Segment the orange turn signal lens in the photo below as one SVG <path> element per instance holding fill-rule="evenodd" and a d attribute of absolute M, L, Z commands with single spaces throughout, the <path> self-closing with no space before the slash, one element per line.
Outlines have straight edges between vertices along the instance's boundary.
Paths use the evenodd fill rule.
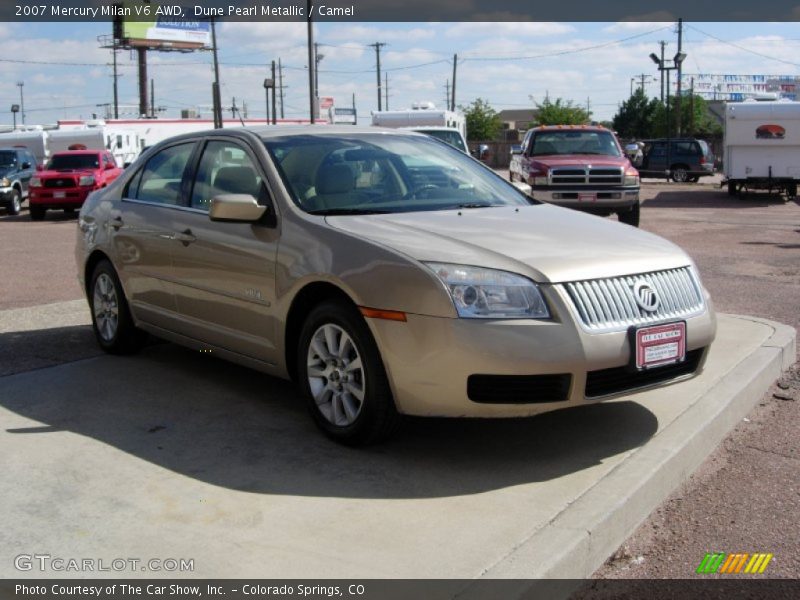
<path fill-rule="evenodd" d="M 364 317 L 382 319 L 386 320 L 406 322 L 406 313 L 399 311 L 384 310 L 365 307 L 359 307 L 360 312 Z"/>

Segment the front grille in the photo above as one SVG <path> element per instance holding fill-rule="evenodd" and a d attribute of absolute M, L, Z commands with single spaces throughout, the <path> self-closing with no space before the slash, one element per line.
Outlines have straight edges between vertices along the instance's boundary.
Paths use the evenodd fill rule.
<path fill-rule="evenodd" d="M 43 187 L 48 188 L 67 188 L 76 187 L 77 185 L 74 179 L 70 178 L 57 178 L 53 179 L 45 179 L 43 182 Z"/>
<path fill-rule="evenodd" d="M 686 318 L 700 314 L 706 309 L 700 286 L 690 267 L 622 277 L 565 283 L 566 292 L 584 328 L 591 332 L 604 332 L 625 330 L 632 326 L 656 323 L 664 320 Z M 659 299 L 659 303 L 655 311 L 647 311 L 638 304 L 634 292 L 634 286 L 641 281 L 648 283 Z"/>
<path fill-rule="evenodd" d="M 564 167 L 566 168 L 554 168 L 550 171 L 551 183 L 554 185 L 585 185 L 589 184 L 598 185 L 618 186 L 623 184 L 623 172 L 622 168 L 586 168 Z"/>
<path fill-rule="evenodd" d="M 571 383 L 571 374 L 531 375 L 524 376 L 510 375 L 476 375 L 468 376 L 467 385 L 467 392 L 469 399 L 477 403 L 500 404 L 518 404 L 558 402 L 567 400 Z"/>
<path fill-rule="evenodd" d="M 603 396 L 623 392 L 664 382 L 684 376 L 693 374 L 697 371 L 705 349 L 701 348 L 687 352 L 685 361 L 637 372 L 631 370 L 627 367 L 619 367 L 587 372 L 585 394 L 587 398 Z"/>

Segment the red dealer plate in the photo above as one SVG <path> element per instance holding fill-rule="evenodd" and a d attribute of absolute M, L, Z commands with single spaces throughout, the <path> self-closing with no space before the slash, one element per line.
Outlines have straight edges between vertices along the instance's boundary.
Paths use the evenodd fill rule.
<path fill-rule="evenodd" d="M 597 198 L 596 194 L 594 193 L 580 193 L 579 192 L 578 197 L 579 202 L 596 202 Z"/>
<path fill-rule="evenodd" d="M 637 369 L 644 369 L 684 361 L 686 353 L 686 322 L 673 323 L 643 328 L 635 330 L 635 357 Z"/>

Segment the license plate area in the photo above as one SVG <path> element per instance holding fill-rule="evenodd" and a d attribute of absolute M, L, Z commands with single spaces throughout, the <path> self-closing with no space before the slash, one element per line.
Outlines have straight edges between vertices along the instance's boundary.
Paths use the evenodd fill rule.
<path fill-rule="evenodd" d="M 578 198 L 579 202 L 596 202 L 597 198 L 597 193 L 586 193 L 580 192 L 582 193 L 578 193 Z"/>
<path fill-rule="evenodd" d="M 643 370 L 684 361 L 686 357 L 686 322 L 677 322 L 633 329 L 633 364 L 636 370 Z"/>
<path fill-rule="evenodd" d="M 66 192 L 62 191 L 57 191 L 53 193 L 53 197 L 57 199 L 65 198 L 66 196 Z"/>

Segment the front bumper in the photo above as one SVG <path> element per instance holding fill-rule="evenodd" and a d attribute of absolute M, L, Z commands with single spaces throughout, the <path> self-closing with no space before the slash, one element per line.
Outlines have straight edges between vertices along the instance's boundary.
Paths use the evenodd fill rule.
<path fill-rule="evenodd" d="M 646 377 L 627 379 L 634 384 L 623 390 L 614 387 L 615 377 L 624 376 L 631 357 L 631 344 L 626 331 L 597 334 L 589 334 L 576 323 L 560 286 L 550 286 L 547 296 L 554 318 L 548 321 L 526 320 L 490 320 L 445 318 L 409 315 L 407 322 L 367 319 L 380 349 L 398 409 L 401 413 L 425 416 L 474 417 L 515 417 L 532 415 L 557 409 L 583 405 L 625 393 L 634 387 L 646 387 L 657 383 Z M 700 372 L 705 359 L 706 350 L 714 338 L 716 323 L 712 306 L 707 302 L 707 310 L 700 315 L 686 320 L 687 369 L 690 359 L 695 362 L 690 372 Z M 656 382 L 660 385 L 690 376 L 684 371 L 663 367 L 667 381 Z M 513 403 L 501 403 L 509 386 L 523 386 Z M 496 395 L 493 399 L 492 382 L 497 382 Z M 657 373 L 655 368 L 644 373 Z"/>
<path fill-rule="evenodd" d="M 639 202 L 639 187 L 618 187 L 597 189 L 562 186 L 532 186 L 532 195 L 534 199 L 560 206 L 588 211 L 610 209 L 629 209 Z"/>
<path fill-rule="evenodd" d="M 76 208 L 80 208 L 83 204 L 88 196 L 93 190 L 92 188 L 79 188 L 29 188 L 29 205 L 49 209 Z"/>
<path fill-rule="evenodd" d="M 0 203 L 6 203 L 11 201 L 14 189 L 11 185 L 7 187 L 0 187 Z"/>

